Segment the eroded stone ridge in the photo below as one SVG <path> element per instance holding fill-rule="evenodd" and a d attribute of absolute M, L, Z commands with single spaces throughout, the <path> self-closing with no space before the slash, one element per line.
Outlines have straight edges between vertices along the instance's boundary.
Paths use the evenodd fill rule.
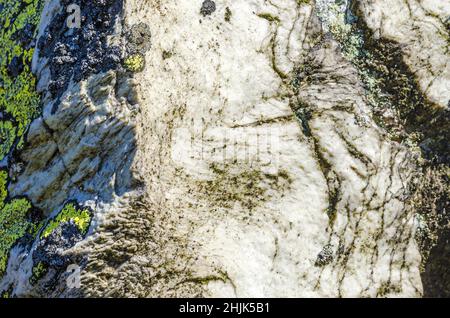
<path fill-rule="evenodd" d="M 40 29 L 34 33 L 38 49 L 33 61 L 33 69 L 38 76 L 37 93 L 34 80 L 29 87 L 39 97 L 38 92 L 42 93 L 42 110 L 32 124 L 23 123 L 27 130 L 25 146 L 9 157 L 10 180 L 5 176 L 3 192 L 8 199 L 3 208 L 2 222 L 1 289 L 11 296 L 43 296 L 80 295 L 78 290 L 71 290 L 66 286 L 67 268 L 73 264 L 81 268 L 86 264 L 86 257 L 66 253 L 87 235 L 93 216 L 95 202 L 109 202 L 115 193 L 124 193 L 131 181 L 126 168 L 128 163 L 126 156 L 133 153 L 132 125 L 127 121 L 138 105 L 133 92 L 131 80 L 128 76 L 122 76 L 118 81 L 115 70 L 121 70 L 123 44 L 120 39 L 122 3 L 118 1 L 76 1 L 81 9 L 82 29 L 70 28 L 66 23 L 66 7 L 74 2 L 45 1 Z M 113 164 L 110 160 L 114 155 L 108 154 L 112 149 L 119 150 L 116 154 L 117 164 Z M 121 174 L 116 182 L 111 183 L 111 178 L 121 169 Z M 116 44 L 111 44 L 114 32 L 120 32 Z M 17 10 L 25 8 L 42 3 L 37 1 L 29 5 L 17 8 L 13 6 Z M 23 70 L 31 71 L 31 57 Z M 105 145 L 107 140 L 111 144 L 110 150 Z M 91 129 L 86 126 L 90 121 Z M 110 158 L 103 163 L 103 158 Z"/>

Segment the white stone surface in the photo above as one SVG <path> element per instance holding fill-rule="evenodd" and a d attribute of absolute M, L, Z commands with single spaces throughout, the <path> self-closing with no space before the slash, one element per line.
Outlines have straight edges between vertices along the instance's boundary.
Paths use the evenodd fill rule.
<path fill-rule="evenodd" d="M 122 73 L 114 71 L 93 76 L 68 88 L 57 112 L 51 113 L 52 103 L 46 103 L 43 116 L 31 125 L 29 135 L 30 146 L 21 156 L 27 164 L 24 172 L 10 188 L 12 194 L 25 194 L 49 215 L 56 212 L 68 195 L 93 208 L 95 215 L 89 237 L 71 252 L 88 255 L 88 266 L 81 272 L 84 296 L 191 297 L 416 297 L 422 294 L 419 266 L 421 259 L 415 239 L 414 210 L 409 204 L 410 186 L 417 168 L 410 150 L 394 141 L 375 123 L 358 70 L 345 57 L 336 41 L 328 31 L 336 17 L 328 16 L 330 1 L 264 0 L 216 0 L 217 10 L 207 17 L 200 15 L 201 0 L 126 0 L 123 22 L 127 27 L 143 21 L 150 26 L 152 46 L 145 56 L 146 68 L 129 79 Z M 445 38 L 433 34 L 443 32 L 438 20 L 424 14 L 428 11 L 443 19 L 448 13 L 448 6 L 431 1 L 409 1 L 416 25 L 408 16 L 404 1 L 364 1 L 362 8 L 367 25 L 383 36 L 404 45 L 405 60 L 414 70 L 423 92 L 443 108 L 449 101 L 449 69 Z M 15 250 L 4 282 L 18 279 L 15 273 L 31 273 L 30 256 Z M 45 89 L 47 62 L 36 59 L 34 67 Z M 21 280 L 17 292 L 28 296 L 30 286 Z M 294 86 L 292 81 L 301 68 L 309 70 Z M 225 20 L 227 9 L 231 12 L 230 22 Z"/>
<path fill-rule="evenodd" d="M 406 194 L 405 182 L 411 168 L 405 149 L 386 140 L 372 121 L 356 72 L 343 58 L 333 41 L 325 42 L 320 50 L 308 51 L 314 44 L 313 37 L 320 29 L 311 4 L 298 6 L 296 1 L 216 1 L 218 11 L 204 18 L 199 15 L 200 1 L 182 0 L 146 3 L 129 1 L 126 7 L 126 24 L 147 21 L 152 29 L 152 48 L 147 55 L 145 72 L 136 75 L 141 103 L 135 168 L 147 185 L 139 217 L 150 220 L 149 231 L 133 229 L 142 240 L 148 239 L 129 260 L 116 269 L 103 265 L 101 272 L 89 274 L 87 281 L 93 295 L 99 295 L 113 282 L 113 293 L 143 296 L 191 295 L 253 297 L 417 296 L 422 292 L 418 267 L 420 257 L 413 239 L 412 213 L 403 205 L 401 196 Z M 317 83 L 301 85 L 298 99 L 311 105 L 313 114 L 310 124 L 312 137 L 306 136 L 293 111 L 298 103 L 287 76 L 310 55 L 320 64 Z M 331 176 L 341 181 L 336 220 L 330 227 L 327 213 L 331 192 Z M 104 244 L 92 245 L 93 255 L 121 250 L 103 233 Z M 334 259 L 323 267 L 315 266 L 319 253 L 330 243 Z M 114 217 L 108 224 L 121 220 L 126 228 L 135 223 L 136 211 L 125 210 L 121 216 Z M 317 153 L 329 162 L 330 172 L 324 173 Z M 232 11 L 231 22 L 224 21 L 226 6 Z M 126 291 L 127 281 L 133 281 L 133 289 Z M 170 58 L 163 59 L 163 52 L 171 52 Z M 101 279 L 117 271 L 109 281 Z M 355 151 L 360 152 L 363 159 L 355 158 Z M 365 125 L 356 123 L 363 118 Z M 347 112 L 338 106 L 349 107 Z"/>

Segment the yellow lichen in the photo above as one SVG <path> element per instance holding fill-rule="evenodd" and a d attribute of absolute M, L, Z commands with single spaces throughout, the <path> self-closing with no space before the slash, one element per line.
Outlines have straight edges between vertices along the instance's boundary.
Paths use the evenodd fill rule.
<path fill-rule="evenodd" d="M 68 203 L 70 204 L 65 205 L 59 214 L 52 220 L 49 223 L 42 232 L 41 237 L 42 238 L 48 237 L 60 224 L 71 221 L 75 223 L 82 235 L 85 235 L 90 224 L 91 216 L 87 209 L 81 210 L 83 209 L 77 209 L 73 203 Z"/>
<path fill-rule="evenodd" d="M 132 72 L 140 72 L 144 69 L 145 65 L 145 57 L 141 54 L 133 54 L 135 55 L 131 55 L 125 59 L 124 63 L 124 67 L 128 70 Z"/>

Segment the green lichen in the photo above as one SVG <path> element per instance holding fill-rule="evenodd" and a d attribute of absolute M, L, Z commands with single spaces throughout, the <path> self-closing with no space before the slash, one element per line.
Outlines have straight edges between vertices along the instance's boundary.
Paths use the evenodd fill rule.
<path fill-rule="evenodd" d="M 17 135 L 16 133 L 16 129 L 11 121 L 0 121 L 0 160 L 4 158 L 8 153 L 13 145 Z"/>
<path fill-rule="evenodd" d="M 10 202 L 0 201 L 0 277 L 5 273 L 10 249 L 15 245 L 18 240 L 28 233 L 33 226 L 33 222 L 30 218 L 29 211 L 30 213 L 32 207 L 30 202 L 26 198 L 12 199 Z M 0 172 L 0 195 L 4 198 L 7 196 L 5 171 Z"/>
<path fill-rule="evenodd" d="M 129 56 L 124 60 L 124 67 L 128 70 L 132 72 L 142 72 L 145 66 L 145 57 L 141 54 L 134 54 Z"/>
<path fill-rule="evenodd" d="M 11 202 L 4 205 L 0 212 L 0 276 L 3 275 L 6 268 L 9 252 L 19 238 L 23 237 L 27 232 L 31 224 L 27 217 L 32 205 L 25 199 L 16 199 Z"/>
<path fill-rule="evenodd" d="M 20 148 L 23 146 L 23 137 L 27 127 L 33 119 L 37 117 L 40 111 L 39 106 L 40 97 L 35 88 L 36 80 L 34 76 L 31 72 L 31 63 L 34 49 L 30 43 L 23 43 L 27 41 L 30 42 L 29 35 L 35 36 L 36 34 L 42 8 L 42 0 L 0 0 L 0 52 L 0 112 L 7 115 L 8 120 L 0 123 L 0 138 L 1 142 L 0 153 L 0 161 L 10 151 L 14 140 L 18 138 L 17 147 Z M 13 63 L 19 64 L 15 71 L 18 74 L 12 74 L 10 68 Z"/>
<path fill-rule="evenodd" d="M 39 115 L 40 110 L 39 105 L 40 97 L 35 88 L 36 80 L 31 71 L 32 57 L 34 53 L 33 40 L 36 34 L 43 5 L 43 0 L 0 0 L 0 114 L 2 119 L 0 123 L 0 161 L 14 149 L 21 149 L 23 145 L 25 132 L 31 121 Z M 5 273 L 10 250 L 18 240 L 26 235 L 33 235 L 39 230 L 39 226 L 31 215 L 32 205 L 26 198 L 9 198 L 7 189 L 8 175 L 6 171 L 0 170 L 0 277 Z"/>
<path fill-rule="evenodd" d="M 0 277 L 3 276 L 6 269 L 10 250 L 17 242 L 20 239 L 26 235 L 29 235 L 34 238 L 36 234 L 42 227 L 42 223 L 39 223 L 35 216 L 31 216 L 32 206 L 29 200 L 25 198 L 15 198 L 8 201 L 8 190 L 7 192 L 8 175 L 6 171 L 0 169 Z"/>
<path fill-rule="evenodd" d="M 47 237 L 59 226 L 63 223 L 71 221 L 75 223 L 79 230 L 82 235 L 86 235 L 91 219 L 91 215 L 88 209 L 79 209 L 72 203 L 67 203 L 58 215 L 54 219 L 50 221 L 41 234 L 41 238 Z"/>
<path fill-rule="evenodd" d="M 39 280 L 45 276 L 48 271 L 48 265 L 43 262 L 38 262 L 32 269 L 32 275 L 29 280 L 32 285 L 36 284 Z"/>
<path fill-rule="evenodd" d="M 4 205 L 5 199 L 6 199 L 8 194 L 7 191 L 7 186 L 8 176 L 6 171 L 0 170 L 0 207 L 1 209 Z"/>

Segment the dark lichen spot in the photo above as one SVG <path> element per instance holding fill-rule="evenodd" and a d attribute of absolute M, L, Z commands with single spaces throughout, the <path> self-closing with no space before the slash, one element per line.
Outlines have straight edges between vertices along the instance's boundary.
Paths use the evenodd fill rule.
<path fill-rule="evenodd" d="M 32 252 L 33 265 L 29 281 L 31 285 L 35 285 L 39 283 L 39 289 L 47 295 L 54 291 L 66 270 L 68 265 L 72 264 L 76 264 L 81 267 L 86 265 L 86 257 L 74 255 L 65 252 L 83 239 L 87 233 L 91 218 L 91 212 L 86 209 L 80 209 L 74 201 L 66 204 L 56 217 L 50 220 L 45 227 L 43 221 L 29 231 L 29 243 L 33 242 L 37 238 L 39 239 L 35 248 Z M 36 220 L 32 220 L 36 225 Z M 23 241 L 23 237 L 19 242 Z M 27 246 L 30 248 L 31 244 Z M 37 234 L 41 232 L 39 236 Z"/>
<path fill-rule="evenodd" d="M 33 276 L 35 276 L 35 281 L 39 279 L 51 268 L 53 274 L 61 273 L 70 263 L 76 263 L 75 258 L 64 252 L 72 247 L 77 243 L 84 239 L 87 233 L 91 219 L 91 212 L 87 209 L 79 208 L 75 202 L 71 202 L 66 204 L 56 217 L 49 221 L 42 231 L 39 242 L 32 256 L 34 265 L 33 272 Z"/>
<path fill-rule="evenodd" d="M 135 73 L 143 71 L 145 67 L 145 52 L 150 49 L 151 45 L 151 34 L 150 27 L 146 24 L 141 22 L 132 26 L 128 30 L 125 35 L 127 42 L 126 47 L 126 51 L 127 55 L 124 59 L 122 64 L 125 69 L 131 72 Z"/>
<path fill-rule="evenodd" d="M 8 72 L 8 76 L 9 75 L 12 77 L 16 77 L 24 70 L 23 57 L 21 56 L 16 56 L 14 57 L 13 57 L 7 68 Z"/>
<path fill-rule="evenodd" d="M 81 241 L 83 237 L 77 225 L 72 219 L 68 221 L 60 224 L 47 236 L 41 239 L 33 254 L 33 263 L 36 264 L 43 262 L 49 266 L 61 269 L 65 268 L 70 262 L 70 255 L 64 255 L 63 251 L 73 247 L 76 243 Z"/>
<path fill-rule="evenodd" d="M 162 53 L 162 59 L 165 60 L 171 58 L 173 55 L 173 53 L 169 51 L 164 50 Z"/>
<path fill-rule="evenodd" d="M 81 27 L 69 29 L 66 22 L 67 14 L 64 10 L 52 19 L 38 43 L 41 56 L 48 58 L 55 63 L 50 64 L 51 81 L 49 85 L 49 89 L 53 97 L 59 98 L 67 88 L 72 79 L 76 82 L 86 79 L 89 75 L 118 68 L 120 65 L 123 53 L 119 46 L 110 44 L 107 37 L 115 31 L 114 25 L 122 11 L 123 5 L 123 0 L 63 0 L 61 4 L 64 8 L 71 4 L 76 4 L 80 6 L 82 18 Z"/>
<path fill-rule="evenodd" d="M 81 241 L 84 237 L 75 221 L 71 220 L 61 223 L 47 236 L 40 240 L 32 255 L 33 264 L 32 275 L 30 278 L 30 283 L 35 283 L 39 282 L 39 288 L 43 294 L 48 295 L 55 291 L 61 283 L 61 281 L 65 283 L 64 275 L 70 265 L 76 265 L 83 269 L 86 265 L 87 259 L 84 255 L 78 255 L 66 252 L 71 248 Z"/>
<path fill-rule="evenodd" d="M 324 266 L 332 262 L 334 258 L 332 247 L 329 243 L 328 245 L 326 245 L 318 255 L 316 260 L 315 262 L 315 266 L 320 267 Z"/>
<path fill-rule="evenodd" d="M 141 22 L 130 27 L 126 33 L 127 47 L 127 54 L 139 54 L 137 53 L 143 54 L 151 48 L 151 34 L 150 27 L 145 23 Z"/>
<path fill-rule="evenodd" d="M 229 7 L 226 7 L 225 12 L 225 16 L 224 18 L 226 22 L 230 22 L 231 21 L 232 13 Z"/>
<path fill-rule="evenodd" d="M 200 10 L 200 13 L 204 16 L 211 15 L 216 9 L 216 5 L 214 1 L 209 0 L 205 0 L 202 4 L 202 6 Z"/>
<path fill-rule="evenodd" d="M 26 23 L 24 27 L 23 28 L 18 30 L 13 34 L 12 38 L 17 42 L 26 50 L 30 49 L 35 46 L 36 42 L 34 36 L 36 25 L 31 23 Z"/>

